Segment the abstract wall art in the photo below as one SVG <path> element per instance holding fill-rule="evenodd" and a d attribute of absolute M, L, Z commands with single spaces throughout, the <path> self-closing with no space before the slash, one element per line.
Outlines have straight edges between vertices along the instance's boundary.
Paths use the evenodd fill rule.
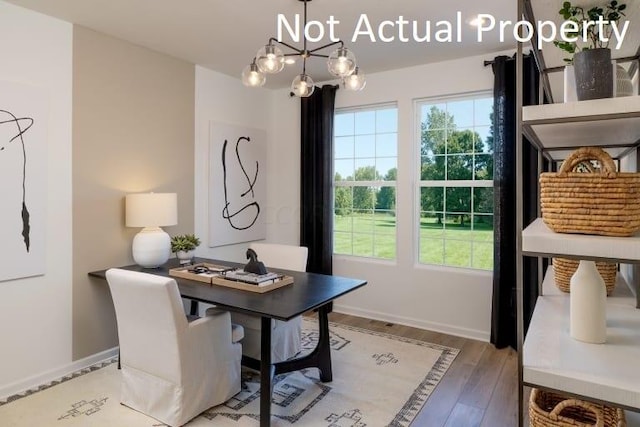
<path fill-rule="evenodd" d="M 266 192 L 266 131 L 211 122 L 210 127 L 209 154 L 209 246 L 214 247 L 262 239 L 266 236 L 265 208 Z"/>
<path fill-rule="evenodd" d="M 0 281 L 2 281 L 45 274 L 46 203 L 48 99 L 46 93 L 41 89 L 18 83 L 0 81 L 0 273 Z"/>

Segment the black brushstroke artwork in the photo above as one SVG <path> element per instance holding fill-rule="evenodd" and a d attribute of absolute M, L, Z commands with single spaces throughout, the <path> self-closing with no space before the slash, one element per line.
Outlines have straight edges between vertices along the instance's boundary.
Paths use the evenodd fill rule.
<path fill-rule="evenodd" d="M 30 215 L 26 205 L 26 169 L 27 159 L 24 138 L 24 133 L 31 128 L 34 123 L 33 118 L 24 117 L 19 119 L 15 115 L 8 111 L 0 109 L 0 112 L 10 116 L 10 119 L 6 120 L 0 120 L 0 125 L 8 125 L 15 124 L 17 133 L 16 135 L 10 138 L 6 145 L 0 145 L 0 151 L 4 150 L 6 146 L 16 140 L 19 140 L 22 148 L 23 165 L 22 176 L 22 207 L 21 211 L 22 225 L 22 236 L 28 253 L 30 249 Z M 22 126 L 25 122 L 27 125 Z"/>
<path fill-rule="evenodd" d="M 258 203 L 254 201 L 244 205 L 239 209 L 234 211 L 230 211 L 230 207 L 231 203 L 228 198 L 226 153 L 228 144 L 228 140 L 225 139 L 222 150 L 223 183 L 225 204 L 222 210 L 222 217 L 227 220 L 232 228 L 238 230 L 244 230 L 248 229 L 254 225 L 260 213 L 260 207 Z M 249 143 L 250 137 L 239 137 L 236 142 L 235 147 L 235 152 L 238 165 L 246 179 L 248 189 L 239 195 L 242 198 L 250 194 L 252 198 L 255 198 L 254 187 L 258 178 L 259 166 L 258 161 L 255 162 L 255 173 L 252 180 L 246 171 L 239 152 L 239 147 L 242 142 Z M 255 208 L 255 214 L 246 224 L 239 224 L 237 216 L 245 210 Z"/>

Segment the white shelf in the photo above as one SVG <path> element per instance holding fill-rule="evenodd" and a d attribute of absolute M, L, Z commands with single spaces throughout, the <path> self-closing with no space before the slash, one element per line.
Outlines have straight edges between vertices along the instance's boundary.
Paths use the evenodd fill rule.
<path fill-rule="evenodd" d="M 635 262 L 640 261 L 640 232 L 633 236 L 625 237 L 595 236 L 591 235 L 556 233 L 549 229 L 542 219 L 538 218 L 522 231 L 522 251 L 524 255 L 561 256 L 567 256 L 603 259 L 609 259 L 613 261 L 620 261 Z"/>
<path fill-rule="evenodd" d="M 572 339 L 569 334 L 569 295 L 564 295 L 539 296 L 524 344 L 523 353 L 523 378 L 525 383 L 532 386 L 545 387 L 611 403 L 611 404 L 640 409 L 640 368 L 638 364 L 640 360 L 640 310 L 635 309 L 635 301 L 631 296 L 609 297 L 607 301 L 607 342 L 603 344 L 589 344 Z M 625 286 L 619 286 L 620 291 L 624 291 Z"/>
<path fill-rule="evenodd" d="M 618 273 L 616 280 L 616 285 L 611 295 L 607 297 L 608 304 L 630 306 L 635 307 L 635 298 L 622 274 Z M 545 274 L 542 286 L 542 294 L 545 296 L 569 296 L 569 294 L 561 291 L 555 284 L 554 273 L 553 267 L 550 265 L 547 270 L 547 273 Z"/>
<path fill-rule="evenodd" d="M 565 158 L 568 151 L 554 151 L 553 148 L 576 148 L 584 146 L 593 146 L 614 145 L 618 147 L 606 149 L 614 157 L 618 157 L 627 147 L 637 144 L 640 139 L 640 96 L 601 99 L 586 101 L 530 106 L 523 107 L 523 130 L 527 136 L 535 141 L 555 159 Z"/>

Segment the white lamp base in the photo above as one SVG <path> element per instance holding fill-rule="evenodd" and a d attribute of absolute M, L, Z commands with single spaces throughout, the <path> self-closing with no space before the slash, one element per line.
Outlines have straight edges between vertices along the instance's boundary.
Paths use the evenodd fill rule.
<path fill-rule="evenodd" d="M 145 268 L 155 268 L 167 262 L 170 256 L 171 252 L 170 236 L 159 227 L 146 227 L 136 234 L 133 241 L 132 250 L 134 261 L 139 265 Z"/>

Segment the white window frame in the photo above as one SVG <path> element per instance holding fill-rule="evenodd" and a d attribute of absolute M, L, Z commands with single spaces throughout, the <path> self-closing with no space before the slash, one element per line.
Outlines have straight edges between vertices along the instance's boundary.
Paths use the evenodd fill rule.
<path fill-rule="evenodd" d="M 372 181 L 335 181 L 335 169 L 332 178 L 332 190 L 333 194 L 332 201 L 332 209 L 335 217 L 335 189 L 338 187 L 393 187 L 395 190 L 395 197 L 396 201 L 394 210 L 395 214 L 396 222 L 394 237 L 395 247 L 395 256 L 392 258 L 385 258 L 381 257 L 339 253 L 335 252 L 335 235 L 336 233 L 335 226 L 333 231 L 334 239 L 334 245 L 332 249 L 332 255 L 340 257 L 348 257 L 378 261 L 383 262 L 395 262 L 398 258 L 398 232 L 397 213 L 398 209 L 397 204 L 398 197 L 397 192 L 397 179 L 393 181 L 376 180 Z M 334 112 L 334 117 L 340 113 L 359 112 L 382 110 L 386 109 L 395 108 L 396 114 L 400 113 L 396 102 L 388 102 L 363 106 L 338 108 Z M 396 170 L 399 170 L 398 159 L 399 161 L 398 150 L 399 142 L 396 138 Z M 337 158 L 335 154 L 335 134 L 332 143 L 334 146 L 334 153 L 332 161 L 335 162 Z M 373 246 L 375 248 L 376 233 L 372 232 Z M 396 133 L 397 139 L 399 134 L 399 120 L 396 125 Z M 352 229 L 351 234 L 353 244 L 353 234 L 369 234 L 367 233 L 355 233 Z M 380 157 L 384 159 L 389 157 Z M 376 160 L 379 157 L 375 156 Z M 354 167 L 354 174 L 356 169 Z"/>
<path fill-rule="evenodd" d="M 471 253 L 471 266 L 457 266 L 444 263 L 438 264 L 427 263 L 421 261 L 421 231 L 420 222 L 422 210 L 421 201 L 421 188 L 444 188 L 445 193 L 447 188 L 462 187 L 471 187 L 471 194 L 470 205 L 473 210 L 473 199 L 474 195 L 473 188 L 493 188 L 493 180 L 447 180 L 445 174 L 445 180 L 421 180 L 422 157 L 421 152 L 421 142 L 422 104 L 432 104 L 443 103 L 489 97 L 493 98 L 493 92 L 489 90 L 415 99 L 413 103 L 414 116 L 413 133 L 413 147 L 415 183 L 414 188 L 414 214 L 413 223 L 414 249 L 414 258 L 416 266 L 469 270 L 476 272 L 489 272 L 489 269 L 473 267 L 473 249 Z M 470 242 L 473 244 L 473 240 L 448 239 L 443 236 L 444 246 L 443 250 L 446 250 L 446 240 Z M 443 213 L 446 219 L 446 197 L 443 207 Z M 475 212 L 471 210 L 472 217 Z"/>

